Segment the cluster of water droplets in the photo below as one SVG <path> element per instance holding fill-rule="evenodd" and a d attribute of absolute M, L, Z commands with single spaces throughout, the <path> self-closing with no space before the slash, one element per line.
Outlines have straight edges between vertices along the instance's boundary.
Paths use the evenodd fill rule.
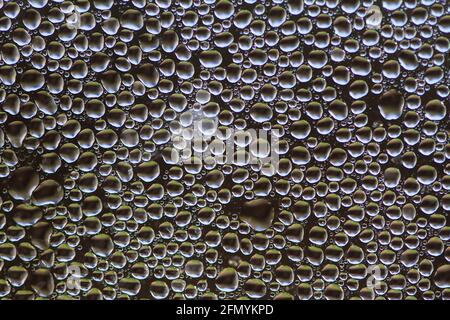
<path fill-rule="evenodd" d="M 450 299 L 450 230 L 447 218 L 450 207 L 449 83 L 450 5 L 444 0 L 89 0 L 67 1 L 55 0 L 0 1 L 0 297 L 19 299 L 51 298 L 116 299 L 272 298 L 279 299 L 410 299 Z M 280 133 L 275 149 L 280 159 L 276 166 L 222 161 L 221 157 L 182 164 L 172 158 L 194 136 L 187 133 L 198 118 L 207 130 L 217 122 L 216 152 L 227 139 L 226 128 L 241 132 L 245 139 L 235 139 L 241 153 L 253 141 L 244 134 L 250 127 Z M 377 4 L 383 17 L 379 26 L 366 24 L 367 10 Z"/>

